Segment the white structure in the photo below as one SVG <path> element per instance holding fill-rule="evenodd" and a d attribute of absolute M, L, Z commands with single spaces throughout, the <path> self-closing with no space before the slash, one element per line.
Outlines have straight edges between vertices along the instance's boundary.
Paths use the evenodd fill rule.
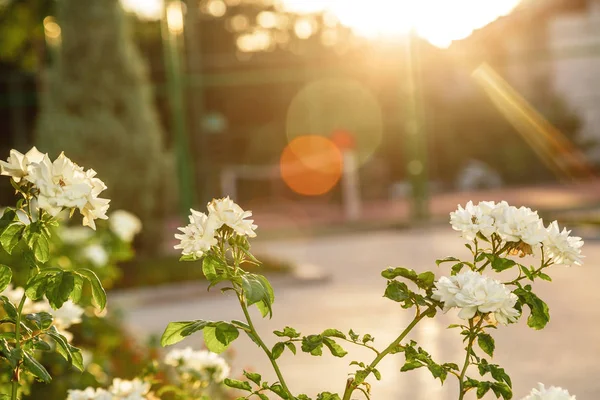
<path fill-rule="evenodd" d="M 600 142 L 600 0 L 590 0 L 588 6 L 580 11 L 557 14 L 554 18 L 548 21 L 547 44 L 551 56 L 550 77 L 554 90 L 563 97 L 569 106 L 573 108 L 582 121 L 581 139 L 591 139 Z M 600 161 L 600 147 L 587 154 L 595 161 Z"/>

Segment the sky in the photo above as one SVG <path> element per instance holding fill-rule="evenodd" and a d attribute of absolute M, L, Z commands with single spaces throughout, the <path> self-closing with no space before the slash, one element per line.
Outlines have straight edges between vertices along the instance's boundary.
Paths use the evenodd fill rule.
<path fill-rule="evenodd" d="M 452 41 L 465 38 L 474 30 L 482 27 L 498 18 L 511 12 L 521 0 L 353 0 L 273 0 L 281 10 L 302 14 L 307 14 L 325 12 L 331 18 L 336 19 L 343 25 L 352 29 L 356 35 L 372 39 L 388 39 L 404 35 L 413 30 L 436 46 L 447 47 Z M 160 17 L 163 0 L 122 0 L 126 9 L 133 11 L 145 18 L 155 19 Z M 243 0 L 204 0 L 206 9 L 220 10 L 219 14 L 224 15 L 228 5 L 234 5 Z"/>

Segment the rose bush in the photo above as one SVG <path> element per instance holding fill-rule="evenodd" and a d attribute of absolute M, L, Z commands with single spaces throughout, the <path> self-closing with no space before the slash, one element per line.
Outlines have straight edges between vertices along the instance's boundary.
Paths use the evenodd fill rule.
<path fill-rule="evenodd" d="M 349 354 L 341 345 L 346 342 L 374 352 L 372 360 L 354 360 L 349 363 L 354 369 L 341 394 L 327 391 L 316 395 L 317 400 L 349 400 L 357 392 L 370 399 L 370 378 L 382 379 L 378 366 L 383 358 L 399 354 L 405 359 L 401 371 L 426 369 L 443 384 L 451 377 L 458 380 L 458 400 L 471 393 L 479 399 L 489 392 L 506 400 L 513 398 L 512 381 L 504 368 L 492 362 L 496 346 L 491 332 L 500 325 L 502 329 L 516 323 L 527 313 L 527 325 L 534 329 L 544 329 L 550 318 L 548 305 L 535 294 L 532 283 L 539 279 L 550 281 L 549 269 L 555 265 L 582 265 L 582 240 L 553 222 L 546 227 L 535 211 L 525 207 L 516 208 L 505 203 L 483 202 L 459 207 L 450 216 L 451 225 L 465 239 L 472 258 L 464 260 L 454 257 L 436 260 L 438 266 L 450 265 L 449 274 L 437 277 L 433 271 L 419 273 L 403 267 L 387 268 L 381 274 L 386 281 L 384 297 L 413 312 L 413 321 L 386 347 L 377 347 L 371 334 L 359 336 L 351 329 L 347 334 L 335 328 L 326 328 L 321 333 L 303 334 L 290 326 L 273 332 L 278 341 L 269 347 L 258 331 L 248 309 L 256 305 L 263 318 L 271 318 L 275 292 L 265 276 L 244 270 L 243 265 L 260 263 L 250 250 L 249 238 L 257 236 L 251 214 L 227 198 L 214 200 L 207 205 L 207 213 L 191 210 L 189 224 L 176 233 L 183 261 L 200 261 L 210 288 L 220 284 L 222 292 L 236 297 L 245 317 L 244 321 L 191 320 L 169 323 L 161 339 L 162 346 L 172 345 L 201 330 L 209 352 L 187 348 L 171 350 L 162 363 L 152 365 L 138 377 L 127 379 L 116 378 L 105 388 L 91 387 L 69 390 L 68 399 L 208 399 L 223 398 L 223 384 L 244 393 L 238 399 L 279 397 L 288 400 L 310 400 L 309 395 L 292 393 L 277 360 L 285 353 L 296 354 L 299 350 L 320 357 L 325 349 L 338 358 Z M 39 361 L 41 352 L 57 353 L 76 369 L 85 370 L 84 353 L 72 344 L 71 329 L 83 320 L 93 306 L 99 313 L 106 307 L 106 294 L 101 281 L 94 269 L 111 262 L 112 244 L 130 243 L 142 224 L 129 214 L 115 213 L 116 225 L 108 224 L 106 239 L 92 239 L 83 231 L 67 228 L 60 216 L 62 211 L 81 213 L 83 226 L 96 230 L 98 220 L 108 219 L 109 200 L 99 197 L 106 187 L 93 170 L 84 170 L 62 154 L 54 161 L 34 148 L 25 154 L 13 150 L 6 162 L 0 161 L 0 173 L 10 177 L 18 199 L 15 206 L 5 209 L 0 220 L 0 255 L 9 265 L 0 264 L 0 301 L 3 311 L 0 327 L 0 367 L 2 382 L 10 381 L 10 389 L 2 396 L 15 400 L 21 396 L 32 378 L 47 383 L 52 379 L 49 370 Z M 434 318 L 439 311 L 451 313 L 454 309 L 462 322 L 448 326 L 464 338 L 465 352 L 463 360 L 436 361 L 418 342 L 404 339 L 424 318 Z M 246 334 L 266 354 L 279 380 L 267 383 L 259 373 L 244 371 L 244 380 L 229 378 L 230 368 L 219 355 L 241 335 Z M 522 400 L 570 400 L 576 398 L 563 389 L 541 385 Z M 538 259 L 538 266 L 524 266 L 523 257 Z M 513 280 L 500 280 L 512 271 Z"/>
<path fill-rule="evenodd" d="M 356 368 L 346 383 L 344 393 L 324 392 L 317 394 L 317 400 L 349 400 L 355 391 L 370 399 L 369 377 L 382 378 L 377 366 L 384 357 L 395 354 L 403 354 L 405 361 L 401 371 L 425 368 L 443 384 L 452 375 L 459 383 L 458 400 L 463 399 L 471 391 L 479 399 L 490 391 L 498 398 L 511 399 L 513 395 L 511 378 L 502 367 L 491 362 L 496 344 L 490 331 L 500 325 L 506 326 L 518 322 L 528 308 L 527 324 L 534 329 L 543 329 L 550 319 L 548 305 L 536 295 L 530 282 L 551 279 L 547 272 L 552 265 L 582 265 L 582 240 L 565 229 L 561 231 L 556 220 L 546 227 L 537 213 L 526 207 L 517 208 L 506 203 L 482 202 L 476 205 L 471 202 L 451 213 L 450 224 L 466 241 L 473 260 L 463 260 L 453 257 L 437 260 L 438 266 L 451 262 L 450 275 L 437 277 L 432 270 L 420 273 L 401 267 L 385 269 L 381 274 L 388 282 L 383 296 L 400 304 L 404 310 L 414 309 L 414 318 L 392 343 L 382 349 L 376 347 L 371 334 L 360 336 L 350 330 L 347 334 L 337 329 L 327 328 L 320 333 L 304 335 L 291 327 L 272 332 L 280 341 L 269 347 L 258 332 L 248 310 L 250 306 L 256 305 L 264 317 L 272 318 L 273 288 L 264 276 L 246 271 L 239 266 L 246 262 L 260 263 L 250 251 L 249 238 L 256 236 L 251 212 L 242 209 L 228 198 L 213 200 L 207 207 L 207 213 L 191 210 L 190 223 L 174 236 L 181 242 L 174 247 L 182 251 L 181 261 L 202 261 L 203 271 L 211 287 L 220 284 L 222 292 L 236 295 L 246 321 L 215 321 L 201 320 L 173 322 L 168 325 L 162 337 L 162 346 L 172 345 L 199 331 L 203 331 L 204 341 L 209 350 L 219 353 L 225 349 L 243 333 L 261 348 L 271 363 L 279 381 L 271 383 L 263 382 L 261 374 L 244 372 L 246 380 L 225 379 L 224 384 L 247 393 L 241 399 L 253 397 L 268 399 L 268 393 L 287 400 L 309 400 L 309 395 L 292 393 L 277 362 L 286 350 L 295 355 L 298 350 L 320 357 L 326 348 L 334 357 L 345 357 L 348 353 L 340 344 L 347 342 L 370 349 L 375 353 L 371 361 L 354 360 L 349 363 Z M 417 342 L 403 340 L 423 318 L 433 318 L 439 310 L 445 313 L 454 309 L 464 322 L 448 326 L 457 329 L 466 344 L 464 360 L 460 363 L 435 361 Z M 524 399 L 562 399 L 562 389 L 553 388 L 546 390 L 541 386 Z M 516 278 L 504 282 L 490 275 L 510 270 L 515 271 Z M 521 259 L 527 256 L 538 257 L 539 267 L 522 265 Z"/>

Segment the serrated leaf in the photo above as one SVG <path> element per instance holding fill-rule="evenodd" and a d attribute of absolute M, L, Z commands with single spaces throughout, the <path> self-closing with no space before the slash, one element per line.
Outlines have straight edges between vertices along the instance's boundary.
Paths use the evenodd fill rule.
<path fill-rule="evenodd" d="M 300 337 L 301 334 L 297 332 L 294 328 L 288 327 L 286 326 L 283 331 L 274 331 L 274 334 L 279 337 L 283 337 L 296 338 Z"/>
<path fill-rule="evenodd" d="M 397 277 L 403 277 L 412 281 L 416 281 L 418 279 L 418 275 L 414 270 L 401 267 L 395 268 L 388 268 L 381 273 L 382 276 L 387 279 L 394 279 Z"/>
<path fill-rule="evenodd" d="M 336 357 L 343 357 L 348 354 L 347 353 L 343 348 L 332 339 L 328 337 L 324 337 L 323 339 L 323 343 L 328 347 L 332 355 Z"/>
<path fill-rule="evenodd" d="M 24 352 L 23 355 L 23 364 L 26 370 L 43 382 L 46 383 L 50 382 L 52 379 L 50 375 L 43 365 L 41 364 L 34 358 L 28 353 Z"/>
<path fill-rule="evenodd" d="M 444 257 L 446 258 L 436 260 L 436 265 L 438 266 L 443 263 L 450 262 L 457 262 L 461 261 L 457 258 L 453 257 Z"/>
<path fill-rule="evenodd" d="M 12 279 L 12 272 L 11 268 L 5 265 L 0 264 L 0 292 L 3 292 L 9 285 Z"/>
<path fill-rule="evenodd" d="M 185 321 L 173 322 L 169 323 L 165 329 L 161 338 L 161 346 L 165 347 L 171 345 L 175 344 L 179 342 L 189 335 L 194 332 L 202 329 L 210 323 L 209 321 L 198 320 L 196 321 Z M 195 330 L 190 330 L 190 327 L 195 327 Z"/>
<path fill-rule="evenodd" d="M 256 373 L 249 372 L 244 370 L 243 373 L 244 376 L 253 382 L 258 386 L 260 386 L 262 378 L 260 374 Z"/>
<path fill-rule="evenodd" d="M 270 386 L 269 389 L 270 390 L 279 396 L 280 398 L 285 399 L 287 400 L 289 397 L 283 388 L 280 384 L 277 383 Z M 294 399 L 289 399 L 292 400 Z"/>
<path fill-rule="evenodd" d="M 21 239 L 25 227 L 26 226 L 19 222 L 15 222 L 10 224 L 4 229 L 0 235 L 0 243 L 4 249 L 8 254 L 12 254 L 13 249 L 14 249 Z"/>
<path fill-rule="evenodd" d="M 285 348 L 285 346 L 283 342 L 279 342 L 275 344 L 272 350 L 272 356 L 275 360 L 279 358 L 283 352 Z"/>
<path fill-rule="evenodd" d="M 239 331 L 234 325 L 224 322 L 217 322 L 207 326 L 203 330 L 204 342 L 208 349 L 213 352 L 219 354 L 226 350 L 229 345 L 239 336 Z"/>
<path fill-rule="evenodd" d="M 397 302 L 403 302 L 409 299 L 411 292 L 408 287 L 405 283 L 393 280 L 394 281 L 389 281 L 385 291 L 384 296 L 385 297 Z"/>
<path fill-rule="evenodd" d="M 407 361 L 401 368 L 401 372 L 404 372 L 416 369 L 425 366 L 420 361 L 414 360 L 412 361 Z"/>
<path fill-rule="evenodd" d="M 314 356 L 321 356 L 322 354 L 323 339 L 321 335 L 310 335 L 302 338 L 302 344 L 301 348 L 303 352 L 309 353 Z"/>
<path fill-rule="evenodd" d="M 422 273 L 418 275 L 416 283 L 422 289 L 429 289 L 434 286 L 435 276 L 432 272 L 428 271 Z"/>
<path fill-rule="evenodd" d="M 236 389 L 252 392 L 252 388 L 250 385 L 247 381 L 243 381 L 227 378 L 225 378 L 223 382 L 226 386 Z"/>
<path fill-rule="evenodd" d="M 287 347 L 295 356 L 297 352 L 295 344 L 291 342 L 285 342 L 286 347 Z"/>
<path fill-rule="evenodd" d="M 102 310 L 106 307 L 106 293 L 102 285 L 100 280 L 96 274 L 92 271 L 88 269 L 79 269 L 75 272 L 85 278 L 90 284 L 92 292 L 92 299 L 95 305 Z"/>
<path fill-rule="evenodd" d="M 322 336 L 327 337 L 335 337 L 339 338 L 346 339 L 346 335 L 340 331 L 336 329 L 325 329 L 327 330 L 323 331 Z"/>
<path fill-rule="evenodd" d="M 509 269 L 515 266 L 516 265 L 515 261 L 511 259 L 494 256 L 491 257 L 493 257 L 491 263 L 492 269 L 497 272 L 501 272 L 505 270 Z"/>
<path fill-rule="evenodd" d="M 493 353 L 495 348 L 495 342 L 491 335 L 490 335 L 486 333 L 481 333 L 477 336 L 478 340 L 478 344 L 481 349 L 487 354 L 491 357 L 493 357 Z"/>
<path fill-rule="evenodd" d="M 48 277 L 46 283 L 45 294 L 52 308 L 56 310 L 62 307 L 65 302 L 69 299 L 74 288 L 74 278 L 73 273 L 65 271 Z"/>

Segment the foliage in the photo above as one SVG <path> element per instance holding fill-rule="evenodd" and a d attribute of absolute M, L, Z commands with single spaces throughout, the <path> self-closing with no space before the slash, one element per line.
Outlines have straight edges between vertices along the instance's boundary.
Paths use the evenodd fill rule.
<path fill-rule="evenodd" d="M 172 192 L 173 177 L 169 157 L 163 148 L 160 124 L 154 109 L 146 68 L 131 39 L 129 30 L 118 0 L 96 0 L 89 2 L 66 0 L 57 3 L 57 20 L 62 29 L 62 41 L 57 62 L 53 64 L 48 75 L 48 87 L 44 94 L 37 130 L 37 141 L 44 150 L 54 154 L 64 150 L 76 161 L 84 160 L 102 176 L 109 186 L 109 193 L 115 207 L 134 210 L 144 221 L 146 228 L 141 240 L 144 251 L 154 252 L 159 248 L 168 194 Z"/>
<path fill-rule="evenodd" d="M 437 265 L 451 265 L 449 277 L 437 277 L 432 271 L 418 272 L 404 267 L 388 268 L 380 274 L 388 282 L 383 296 L 395 302 L 403 309 L 413 311 L 414 319 L 385 349 L 376 348 L 372 334 L 360 336 L 351 329 L 347 334 L 331 327 L 316 334 L 304 334 L 289 326 L 273 332 L 279 341 L 271 348 L 263 341 L 247 309 L 255 305 L 264 317 L 272 318 L 272 305 L 275 299 L 273 288 L 264 276 L 248 272 L 240 267 L 242 262 L 260 262 L 251 254 L 248 238 L 255 236 L 252 220 L 247 220 L 251 213 L 243 210 L 227 198 L 214 200 L 208 206 L 208 215 L 192 210 L 189 226 L 179 229 L 182 233 L 175 236 L 181 241 L 182 261 L 202 260 L 203 271 L 210 288 L 218 284 L 221 291 L 234 293 L 244 314 L 245 320 L 217 321 L 200 319 L 168 323 L 161 340 L 163 346 L 173 345 L 196 333 L 202 332 L 205 344 L 212 352 L 223 352 L 242 334 L 246 334 L 268 357 L 278 379 L 274 382 L 263 381 L 261 374 L 244 372 L 245 380 L 226 379 L 225 384 L 244 393 L 237 400 L 253 398 L 268 399 L 271 394 L 286 400 L 310 400 L 306 394 L 295 394 L 291 391 L 277 362 L 278 358 L 301 351 L 317 357 L 327 353 L 335 357 L 345 357 L 349 353 L 341 344 L 345 342 L 371 350 L 374 354 L 372 362 L 350 361 L 356 369 L 348 380 L 343 395 L 322 391 L 315 399 L 349 400 L 354 392 L 360 391 L 370 400 L 370 375 L 379 381 L 383 376 L 377 368 L 383 357 L 400 353 L 405 360 L 400 370 L 406 372 L 424 368 L 443 384 L 452 376 L 459 382 L 458 400 L 462 400 L 469 392 L 480 399 L 489 392 L 504 400 L 513 399 L 512 380 L 504 368 L 490 361 L 497 350 L 492 332 L 500 326 L 516 323 L 529 308 L 527 323 L 534 330 L 544 329 L 550 318 L 548 305 L 533 292 L 533 287 L 524 281 L 551 280 L 546 270 L 554 264 L 581 265 L 581 239 L 569 236 L 568 230 L 560 231 L 555 221 L 546 228 L 536 212 L 524 207 L 518 209 L 505 203 L 483 202 L 476 206 L 470 202 L 451 214 L 451 222 L 454 229 L 461 232 L 472 255 L 472 261 L 449 257 L 435 261 Z M 465 344 L 465 357 L 461 364 L 434 360 L 431 354 L 414 340 L 405 341 L 406 337 L 421 320 L 435 317 L 439 309 L 446 312 L 457 307 L 463 323 L 450 325 L 448 329 L 457 329 Z M 514 270 L 519 275 L 511 281 L 501 282 L 486 275 Z M 539 267 L 525 266 L 518 257 L 536 254 L 541 258 Z"/>

